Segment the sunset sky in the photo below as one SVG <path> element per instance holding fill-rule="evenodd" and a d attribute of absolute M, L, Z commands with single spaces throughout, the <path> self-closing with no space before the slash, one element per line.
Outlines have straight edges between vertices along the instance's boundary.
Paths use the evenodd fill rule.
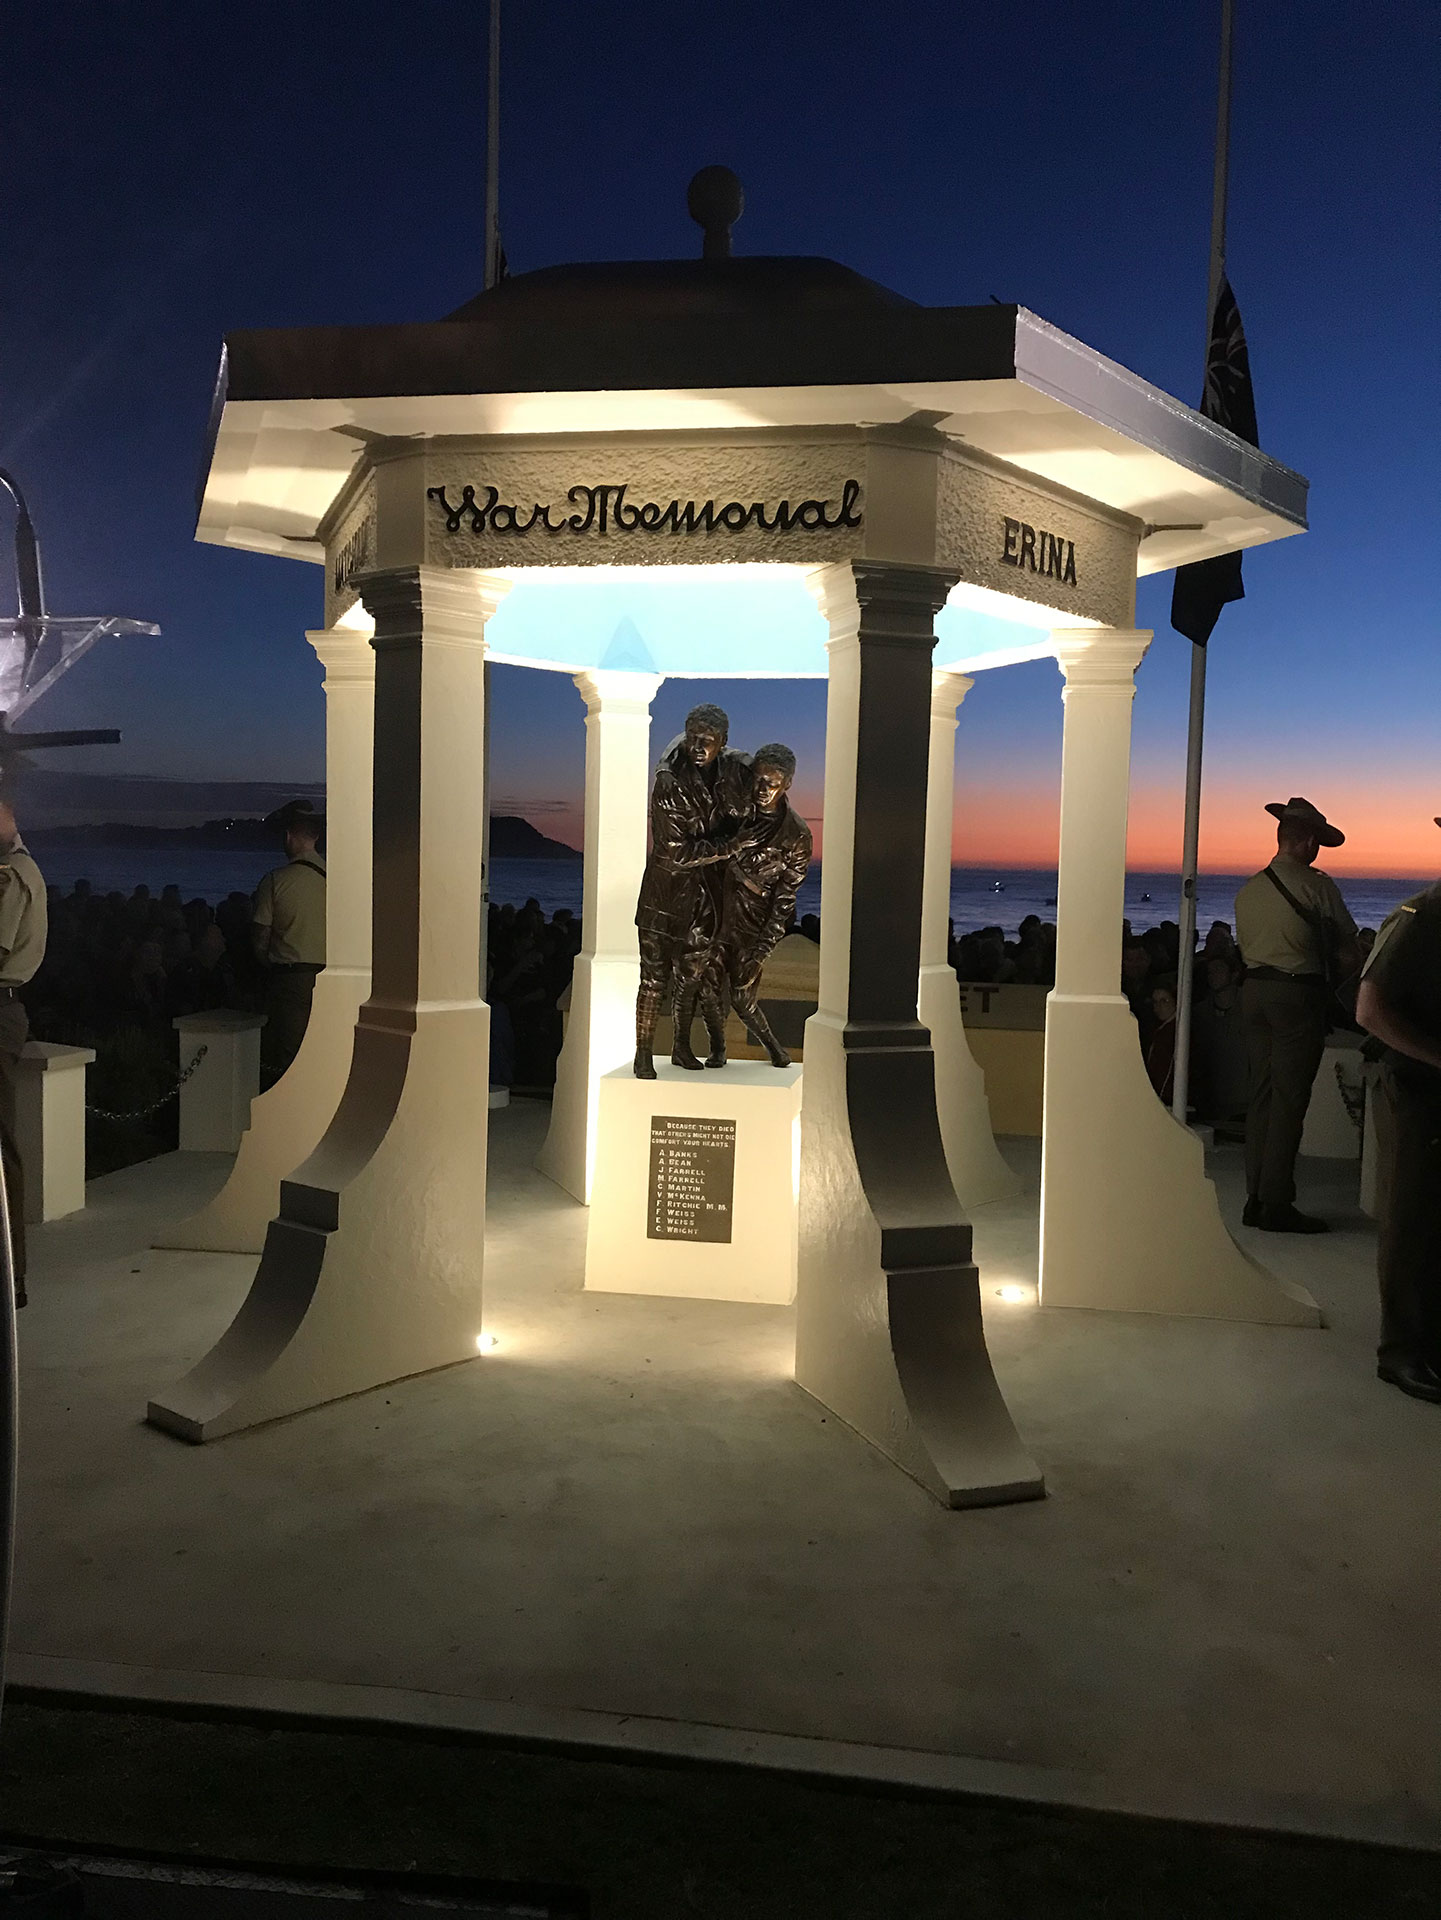
<path fill-rule="evenodd" d="M 232 9 L 140 0 L 124 7 L 12 9 L 0 73 L 0 159 L 6 182 L 0 289 L 0 456 L 31 492 L 55 611 L 117 611 L 160 620 L 165 636 L 92 655 L 34 723 L 123 725 L 125 745 L 73 764 L 188 777 L 316 779 L 324 768 L 319 670 L 302 634 L 321 619 L 319 569 L 194 545 L 194 489 L 220 341 L 226 328 L 436 318 L 480 285 L 485 9 L 427 0 L 250 0 Z M 1172 393 L 1195 400 L 1202 354 L 1215 78 L 1216 0 L 1041 0 L 1021 13 L 918 0 L 904 8 L 743 0 L 708 8 L 559 0 L 506 11 L 502 216 L 513 271 L 577 259 L 695 255 L 684 185 L 699 164 L 726 161 L 747 184 L 738 251 L 825 254 L 928 304 L 1017 300 Z M 1247 600 L 1224 613 L 1212 646 L 1202 864 L 1225 871 L 1258 865 L 1275 842 L 1264 802 L 1305 793 L 1349 833 L 1334 872 L 1427 874 L 1441 868 L 1441 648 L 1437 617 L 1435 313 L 1441 308 L 1441 256 L 1422 230 L 1437 201 L 1435 94 L 1439 13 L 1423 0 L 1373 0 L 1362 33 L 1349 0 L 1285 7 L 1240 0 L 1228 264 L 1249 338 L 1263 446 L 1311 479 L 1312 532 L 1246 558 Z M 1059 674 L 1045 662 L 980 677 L 961 714 L 955 852 L 964 861 L 1043 865 L 1054 860 L 1061 714 Z M 495 802 L 565 839 L 579 838 L 581 701 L 565 678 L 500 667 L 495 673 Z M 1142 583 L 1138 620 L 1157 634 L 1138 681 L 1131 856 L 1136 867 L 1171 868 L 1178 861 L 1189 645 L 1168 630 L 1170 575 Z M 802 810 L 820 815 L 824 690 L 810 683 L 668 683 L 657 702 L 657 748 L 696 698 L 722 697 L 741 745 L 781 736 L 798 749 Z"/>

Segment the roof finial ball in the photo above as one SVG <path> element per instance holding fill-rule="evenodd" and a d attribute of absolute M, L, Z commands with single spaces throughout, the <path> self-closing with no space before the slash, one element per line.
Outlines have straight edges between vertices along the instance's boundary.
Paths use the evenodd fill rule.
<path fill-rule="evenodd" d="M 687 190 L 687 205 L 691 216 L 704 231 L 703 256 L 704 260 L 725 260 L 732 256 L 731 228 L 744 211 L 744 190 L 738 177 L 729 167 L 714 165 L 702 169 L 694 175 Z"/>

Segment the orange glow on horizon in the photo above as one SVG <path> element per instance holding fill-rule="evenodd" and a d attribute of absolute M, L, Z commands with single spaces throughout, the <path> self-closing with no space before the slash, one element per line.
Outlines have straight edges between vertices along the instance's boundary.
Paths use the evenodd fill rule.
<path fill-rule="evenodd" d="M 1441 803 L 1441 786 L 1421 788 L 1412 776 L 1388 782 L 1330 781 L 1318 802 L 1347 835 L 1344 847 L 1323 851 L 1318 865 L 1337 875 L 1424 878 L 1441 872 L 1441 831 L 1433 822 Z M 952 855 L 957 865 L 1052 869 L 1056 866 L 1059 822 L 1059 779 L 1043 784 L 1018 775 L 1005 783 L 971 787 L 958 780 Z M 1252 780 L 1219 775 L 1205 784 L 1199 866 L 1204 872 L 1243 873 L 1261 868 L 1275 851 L 1275 823 L 1264 811 L 1266 799 L 1289 797 L 1280 787 L 1262 789 Z M 1127 860 L 1131 871 L 1177 872 L 1181 854 L 1183 787 L 1177 780 L 1132 782 Z"/>
<path fill-rule="evenodd" d="M 1318 865 L 1336 875 L 1421 877 L 1441 872 L 1441 831 L 1433 822 L 1438 809 L 1438 791 L 1421 787 L 1412 774 L 1386 782 L 1331 779 L 1308 794 L 1347 835 L 1344 847 L 1322 850 Z M 1199 866 L 1206 872 L 1244 872 L 1262 867 L 1275 852 L 1275 822 L 1264 810 L 1267 799 L 1286 799 L 1290 788 L 1261 789 L 1253 780 L 1221 777 L 1207 783 L 1203 793 Z M 1127 862 L 1134 869 L 1177 870 L 1180 858 L 1183 793 L 1180 782 L 1133 785 Z"/>
<path fill-rule="evenodd" d="M 1320 803 L 1348 836 L 1343 848 L 1323 851 L 1318 865 L 1337 876 L 1428 878 L 1441 873 L 1441 831 L 1433 823 L 1441 801 L 1441 780 L 1434 791 L 1399 778 L 1389 783 L 1330 782 Z M 971 786 L 958 778 L 952 848 L 954 865 L 1048 870 L 1056 867 L 1059 817 L 1059 774 L 1043 781 L 1018 772 L 1005 782 Z M 1275 851 L 1275 822 L 1264 811 L 1265 799 L 1287 797 L 1279 785 L 1263 790 L 1255 782 L 1218 776 L 1207 782 L 1203 802 L 1200 868 L 1207 873 L 1248 873 L 1264 865 Z M 1127 861 L 1131 871 L 1177 872 L 1180 864 L 1183 792 L 1180 780 L 1132 782 Z M 791 802 L 812 827 L 818 861 L 823 851 L 822 790 L 809 784 L 792 792 Z M 577 847 L 582 837 L 578 806 L 571 817 L 536 812 L 532 822 L 543 832 Z"/>

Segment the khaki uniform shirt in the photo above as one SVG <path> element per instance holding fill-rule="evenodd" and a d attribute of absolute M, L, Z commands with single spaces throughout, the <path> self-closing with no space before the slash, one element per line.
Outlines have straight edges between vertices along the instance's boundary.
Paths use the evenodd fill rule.
<path fill-rule="evenodd" d="M 40 872 L 27 850 L 18 841 L 8 853 L 0 854 L 0 985 L 19 986 L 28 982 L 39 968 L 45 952 L 48 920 L 46 887 Z"/>
<path fill-rule="evenodd" d="M 326 957 L 326 880 L 323 858 L 317 853 L 309 853 L 265 875 L 256 891 L 253 924 L 269 931 L 265 957 L 270 965 L 324 965 Z"/>
<path fill-rule="evenodd" d="M 1425 1036 L 1433 1045 L 1441 1043 L 1441 887 L 1441 882 L 1399 906 L 1383 923 L 1364 966 L 1362 979 L 1370 979 L 1390 1012 Z M 1388 1048 L 1387 1059 L 1402 1079 L 1433 1091 L 1441 1087 L 1441 1071 Z"/>
<path fill-rule="evenodd" d="M 1291 975 L 1322 975 L 1324 964 L 1314 929 L 1301 918 L 1263 871 L 1246 882 L 1235 897 L 1236 941 L 1247 968 L 1270 967 Z M 1270 864 L 1289 891 L 1303 905 L 1335 923 L 1345 941 L 1355 941 L 1356 926 L 1334 881 L 1324 873 L 1280 852 Z"/>

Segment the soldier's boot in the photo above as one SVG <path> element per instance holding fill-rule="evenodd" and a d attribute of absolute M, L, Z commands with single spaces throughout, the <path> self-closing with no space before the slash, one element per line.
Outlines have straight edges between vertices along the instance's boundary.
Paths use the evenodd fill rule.
<path fill-rule="evenodd" d="M 691 1041 L 691 1033 L 699 996 L 698 985 L 677 986 L 674 997 L 673 1016 L 674 1030 L 672 1064 L 691 1071 L 702 1071 L 702 1063 L 694 1052 Z"/>
<path fill-rule="evenodd" d="M 727 1063 L 726 1021 L 725 1006 L 716 995 L 702 991 L 701 1010 L 709 1041 L 710 1050 L 704 1064 L 707 1069 L 722 1069 Z"/>
<path fill-rule="evenodd" d="M 653 1060 L 653 1037 L 662 995 L 660 988 L 642 984 L 637 997 L 636 1020 L 637 1044 L 633 1070 L 635 1077 L 645 1080 L 654 1080 L 656 1076 Z"/>
<path fill-rule="evenodd" d="M 791 1057 L 775 1036 L 767 1018 L 757 1004 L 747 1010 L 737 1006 L 736 1010 L 753 1042 L 765 1050 L 773 1067 L 784 1068 L 792 1064 Z"/>

